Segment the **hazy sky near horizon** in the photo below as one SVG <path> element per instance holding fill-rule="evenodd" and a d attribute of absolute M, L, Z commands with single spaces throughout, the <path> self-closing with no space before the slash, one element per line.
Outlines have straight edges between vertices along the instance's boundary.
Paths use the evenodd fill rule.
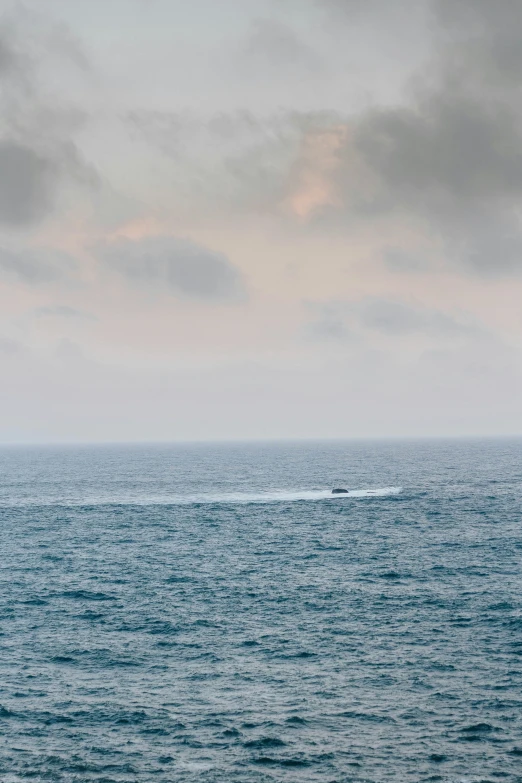
<path fill-rule="evenodd" d="M 522 9 L 518 0 L 171 0 L 0 0 L 0 441 L 79 441 L 522 434 Z"/>

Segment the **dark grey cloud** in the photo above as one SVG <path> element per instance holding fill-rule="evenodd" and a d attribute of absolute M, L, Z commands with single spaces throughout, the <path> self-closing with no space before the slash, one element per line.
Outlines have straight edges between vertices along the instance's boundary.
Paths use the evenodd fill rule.
<path fill-rule="evenodd" d="M 28 285 L 38 285 L 70 280 L 74 274 L 77 266 L 74 260 L 66 254 L 57 251 L 39 250 L 24 250 L 4 248 L 0 247 L 0 277 L 10 282 L 22 283 Z"/>
<path fill-rule="evenodd" d="M 88 312 L 65 305 L 54 305 L 50 306 L 42 306 L 33 310 L 32 315 L 37 318 L 60 318 L 76 320 L 93 321 L 98 320 L 96 316 Z"/>
<path fill-rule="evenodd" d="M 397 272 L 409 273 L 414 272 L 427 272 L 430 268 L 430 264 L 425 255 L 415 254 L 405 251 L 400 248 L 394 248 L 392 247 L 385 250 L 381 256 L 386 267 L 392 271 Z"/>
<path fill-rule="evenodd" d="M 47 175 L 44 159 L 20 139 L 25 131 L 23 119 L 24 109 L 32 101 L 36 99 L 33 87 L 35 78 L 32 65 L 27 58 L 22 56 L 16 43 L 16 36 L 11 25 L 0 19 L 0 221 L 11 222 L 11 220 L 24 222 L 24 209 L 17 192 L 13 194 L 14 205 L 9 204 L 10 189 L 17 186 L 21 192 L 29 196 L 30 203 L 25 212 L 29 215 L 35 207 L 31 192 L 43 174 Z M 17 174 L 20 166 L 20 183 L 17 182 Z M 35 201 L 40 200 L 36 194 Z"/>
<path fill-rule="evenodd" d="M 357 37 L 371 36 L 371 40 L 368 44 L 376 61 L 382 60 L 382 67 L 386 67 L 386 61 L 389 57 L 393 68 L 396 64 L 395 59 L 402 59 L 415 48 L 418 52 L 429 48 L 429 28 L 433 21 L 430 0 L 363 0 L 314 0 L 315 7 L 322 11 L 330 36 L 338 34 L 348 41 L 353 33 L 352 46 L 357 47 Z"/>
<path fill-rule="evenodd" d="M 501 96 L 507 101 L 509 92 L 519 93 L 522 73 L 522 19 L 519 3 L 511 0 L 497 0 L 493 3 L 482 0 L 459 0 L 455 2 L 448 0 L 432 0 L 432 12 L 447 41 L 453 42 L 453 47 L 448 47 L 445 53 L 454 78 L 467 83 L 467 89 L 476 89 L 479 94 L 488 90 Z"/>
<path fill-rule="evenodd" d="M 281 22 L 273 19 L 257 19 L 253 24 L 248 36 L 243 52 L 243 62 L 248 66 L 261 67 L 263 75 L 267 76 L 267 68 L 279 72 L 296 67 L 302 72 L 312 73 L 323 68 L 322 60 L 314 49 L 302 40 L 292 28 Z"/>
<path fill-rule="evenodd" d="M 390 335 L 403 335 L 413 333 L 421 333 L 443 337 L 450 337 L 476 332 L 476 326 L 463 318 L 438 310 L 412 305 L 399 301 L 376 298 L 369 298 L 353 306 L 352 314 L 364 327 Z"/>
<path fill-rule="evenodd" d="M 16 54 L 11 47 L 7 38 L 6 32 L 0 28 L 0 79 L 8 73 L 13 71 L 17 64 L 17 59 Z"/>
<path fill-rule="evenodd" d="M 337 185 L 342 208 L 337 210 L 337 218 L 349 222 L 356 218 L 373 219 L 393 215 L 416 221 L 421 229 L 430 231 L 434 240 L 441 243 L 447 261 L 473 272 L 490 275 L 512 274 L 522 272 L 522 226 L 519 215 L 522 204 L 522 105 L 519 99 L 522 70 L 522 18 L 519 5 L 509 0 L 489 3 L 484 0 L 433 0 L 428 7 L 439 26 L 435 35 L 437 52 L 429 68 L 415 75 L 409 100 L 401 105 L 374 108 L 346 121 L 346 142 L 339 154 L 340 162 Z"/>
<path fill-rule="evenodd" d="M 411 209 L 414 205 L 431 214 L 437 213 L 446 219 L 466 208 L 492 198 L 519 195 L 522 185 L 521 135 L 517 116 L 507 107 L 472 100 L 459 92 L 442 90 L 426 94 L 415 108 L 373 111 L 363 118 L 356 129 L 355 146 L 371 169 L 378 175 L 384 188 L 369 207 L 389 209 L 393 201 Z"/>
<path fill-rule="evenodd" d="M 45 215 L 52 207 L 57 177 L 56 165 L 29 147 L 12 140 L 0 140 L 0 223 L 10 225 L 23 225 L 34 222 Z"/>
<path fill-rule="evenodd" d="M 253 211 L 280 211 L 299 176 L 300 156 L 309 135 L 332 127 L 346 131 L 337 153 L 338 169 L 334 178 L 335 204 L 314 211 L 315 227 L 352 229 L 359 221 L 398 218 L 431 238 L 449 265 L 480 275 L 513 275 L 522 271 L 522 104 L 520 97 L 522 66 L 522 17 L 517 2 L 506 0 L 426 0 L 416 5 L 416 26 L 431 18 L 434 55 L 428 67 L 417 70 L 403 103 L 374 107 L 359 114 L 285 111 L 263 119 L 247 112 L 225 113 L 209 119 L 163 114 L 137 113 L 128 120 L 143 137 L 177 159 L 176 175 L 199 204 L 215 203 L 218 191 L 221 206 Z M 317 0 L 318 4 L 349 24 L 353 13 L 363 16 L 374 30 L 385 31 L 392 15 L 394 32 L 413 7 L 410 1 Z M 299 60 L 304 51 L 288 42 L 294 33 L 277 22 L 258 21 L 250 34 L 250 49 L 260 55 Z M 405 262 L 391 256 L 385 260 L 389 268 L 405 269 Z M 405 43 L 412 28 L 409 21 L 402 33 Z"/>
<path fill-rule="evenodd" d="M 7 356 L 16 356 L 21 354 L 25 352 L 25 346 L 21 343 L 17 341 L 10 338 L 0 336 L 0 355 Z"/>
<path fill-rule="evenodd" d="M 307 334 L 316 339 L 325 339 L 339 341 L 353 340 L 367 332 L 374 332 L 393 337 L 416 335 L 438 339 L 452 339 L 460 337 L 475 337 L 486 332 L 483 327 L 465 313 L 452 313 L 400 301 L 375 297 L 368 297 L 358 301 L 332 301 L 308 304 L 308 309 L 313 316 L 306 329 Z"/>
<path fill-rule="evenodd" d="M 492 42 L 497 42 L 501 40 L 514 40 L 522 26 L 519 0 L 497 0 L 493 3 L 488 0 L 432 0 L 431 5 L 432 12 L 439 23 L 445 30 L 454 33 L 463 33 L 473 41 L 478 41 L 479 45 L 490 48 Z"/>
<path fill-rule="evenodd" d="M 374 25 L 392 19 L 398 23 L 404 17 L 411 16 L 418 10 L 419 6 L 425 6 L 425 0 L 417 0 L 413 6 L 410 0 L 395 0 L 391 2 L 387 0 L 316 0 L 316 5 L 321 8 L 344 16 L 349 20 L 359 20 L 361 16 L 368 18 Z"/>
<path fill-rule="evenodd" d="M 331 302 L 311 303 L 306 303 L 306 308 L 310 316 L 309 320 L 305 323 L 304 333 L 305 337 L 314 340 L 322 340 L 338 342 L 345 342 L 356 337 L 356 335 L 344 312 L 344 305 L 338 301 Z"/>
<path fill-rule="evenodd" d="M 72 183 L 91 187 L 96 184 L 96 178 L 91 170 L 82 159 L 75 144 L 75 134 L 85 121 L 85 114 L 75 106 L 74 102 L 48 86 L 47 79 L 54 69 L 67 67 L 70 74 L 71 63 L 76 61 L 80 70 L 81 52 L 75 48 L 74 40 L 63 26 L 44 28 L 32 23 L 31 16 L 21 12 L 0 23 L 0 226 L 17 229 L 24 228 L 42 220 L 54 210 L 62 189 Z"/>
<path fill-rule="evenodd" d="M 522 270 L 522 232 L 518 212 L 522 196 L 522 136 L 519 118 L 510 108 L 471 100 L 466 96 L 441 90 L 424 96 L 422 102 L 414 108 L 375 110 L 360 120 L 354 131 L 352 146 L 344 151 L 346 163 L 341 166 L 339 183 L 346 207 L 365 217 L 377 217 L 394 213 L 406 217 L 415 216 L 442 239 L 448 260 L 480 273 L 501 274 Z M 371 187 L 359 191 L 353 187 L 353 150 L 365 167 Z"/>
<path fill-rule="evenodd" d="M 189 240 L 166 236 L 157 236 L 139 240 L 121 239 L 106 245 L 95 248 L 94 252 L 110 269 L 118 273 L 137 286 L 146 286 L 185 298 L 220 302 L 237 301 L 245 296 L 245 288 L 241 273 L 223 254 L 214 251 Z"/>

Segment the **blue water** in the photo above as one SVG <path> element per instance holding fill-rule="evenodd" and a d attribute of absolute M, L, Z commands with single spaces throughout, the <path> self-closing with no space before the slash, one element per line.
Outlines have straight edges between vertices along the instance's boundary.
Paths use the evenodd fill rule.
<path fill-rule="evenodd" d="M 0 780 L 168 783 L 282 781 L 340 783 L 351 781 L 522 781 L 522 442 L 470 442 L 6 448 L 0 452 Z M 352 495 L 332 498 L 329 491 L 333 485 L 350 487 Z"/>

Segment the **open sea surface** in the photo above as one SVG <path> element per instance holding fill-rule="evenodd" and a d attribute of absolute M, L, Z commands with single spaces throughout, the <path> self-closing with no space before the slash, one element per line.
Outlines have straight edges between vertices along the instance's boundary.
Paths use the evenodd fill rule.
<path fill-rule="evenodd" d="M 70 783 L 382 783 L 522 781 L 522 441 L 352 442 L 281 444 L 42 447 L 12 447 L 0 449 L 0 778 L 3 783 L 31 780 Z M 349 496 L 330 496 L 333 486 L 349 487 Z"/>

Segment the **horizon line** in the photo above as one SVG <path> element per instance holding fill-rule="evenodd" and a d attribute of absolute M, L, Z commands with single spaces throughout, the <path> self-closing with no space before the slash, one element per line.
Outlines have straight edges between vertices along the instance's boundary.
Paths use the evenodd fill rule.
<path fill-rule="evenodd" d="M 284 437 L 218 438 L 202 439 L 204 438 L 123 440 L 58 440 L 38 441 L 34 440 L 6 441 L 0 441 L 0 448 L 23 447 L 67 447 L 110 446 L 170 446 L 193 445 L 235 445 L 320 443 L 399 442 L 442 441 L 467 441 L 522 440 L 522 432 L 513 434 L 468 434 L 450 435 L 446 434 L 436 435 L 432 434 L 408 435 L 326 436 L 320 437 L 302 436 Z"/>

